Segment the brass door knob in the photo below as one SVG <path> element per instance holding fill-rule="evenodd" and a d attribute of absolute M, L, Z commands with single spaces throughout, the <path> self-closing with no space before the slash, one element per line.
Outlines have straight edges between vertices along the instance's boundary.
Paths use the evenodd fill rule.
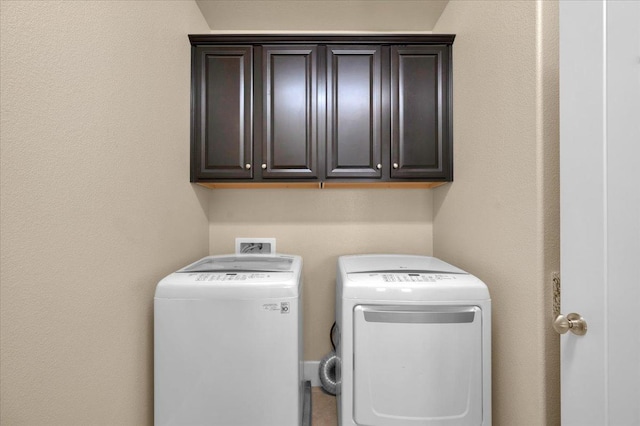
<path fill-rule="evenodd" d="M 571 331 L 573 334 L 582 336 L 586 334 L 587 330 L 587 325 L 586 321 L 582 318 L 580 314 L 574 313 L 569 313 L 566 317 L 562 315 L 558 315 L 553 322 L 553 326 L 554 330 L 560 334 L 564 334 L 568 331 Z"/>

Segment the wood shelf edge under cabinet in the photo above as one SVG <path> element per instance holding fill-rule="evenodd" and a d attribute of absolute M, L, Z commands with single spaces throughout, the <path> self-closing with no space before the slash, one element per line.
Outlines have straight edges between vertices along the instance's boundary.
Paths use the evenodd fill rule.
<path fill-rule="evenodd" d="M 324 188 L 331 189 L 430 189 L 438 187 L 450 182 L 196 182 L 196 184 L 210 189 L 261 189 L 284 188 L 304 189 L 302 188 L 318 189 Z"/>
<path fill-rule="evenodd" d="M 313 188 L 317 189 L 321 188 L 321 182 L 195 182 L 199 185 L 211 189 L 250 189 L 263 188 L 261 189 L 270 188 L 296 188 L 300 189 L 305 188 Z"/>
<path fill-rule="evenodd" d="M 445 184 L 449 182 L 323 182 L 321 187 L 331 189 L 337 188 L 348 189 L 358 188 L 369 189 L 431 189 Z"/>

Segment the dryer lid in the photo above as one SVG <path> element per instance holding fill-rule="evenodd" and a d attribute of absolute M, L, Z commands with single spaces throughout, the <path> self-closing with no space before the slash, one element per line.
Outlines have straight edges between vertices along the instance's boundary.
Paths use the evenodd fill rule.
<path fill-rule="evenodd" d="M 377 254 L 379 255 L 363 255 L 341 256 L 339 260 L 339 264 L 343 272 L 347 274 L 356 273 L 429 273 L 452 274 L 466 274 L 466 272 L 437 258 L 425 256 L 411 255 Z"/>
<path fill-rule="evenodd" d="M 337 293 L 344 299 L 351 299 L 375 301 L 401 301 L 405 303 L 423 302 L 478 301 L 488 301 L 490 298 L 487 286 L 474 276 L 437 258 L 412 255 L 356 255 L 354 256 L 341 256 L 338 261 L 339 277 L 337 281 Z"/>
<path fill-rule="evenodd" d="M 286 272 L 292 270 L 293 261 L 293 257 L 278 255 L 280 256 L 268 256 L 227 255 L 223 256 L 210 256 L 202 259 L 178 271 L 187 273 L 196 272 L 233 272 L 237 271 L 250 272 Z"/>

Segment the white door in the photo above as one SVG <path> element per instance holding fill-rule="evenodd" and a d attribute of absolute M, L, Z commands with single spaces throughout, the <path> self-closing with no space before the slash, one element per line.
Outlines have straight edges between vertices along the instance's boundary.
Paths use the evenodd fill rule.
<path fill-rule="evenodd" d="M 567 333 L 561 337 L 562 426 L 617 426 L 640 425 L 640 0 L 606 1 L 602 0 L 560 1 L 560 137 L 562 314 L 579 313 L 587 322 L 587 333 L 583 336 Z"/>

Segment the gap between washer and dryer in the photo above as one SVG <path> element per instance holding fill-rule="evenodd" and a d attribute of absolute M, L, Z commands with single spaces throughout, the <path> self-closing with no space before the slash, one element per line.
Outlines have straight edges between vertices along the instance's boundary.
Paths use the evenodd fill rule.
<path fill-rule="evenodd" d="M 336 397 L 327 393 L 320 387 L 314 387 L 311 388 L 312 408 L 312 426 L 337 426 L 337 414 Z"/>

